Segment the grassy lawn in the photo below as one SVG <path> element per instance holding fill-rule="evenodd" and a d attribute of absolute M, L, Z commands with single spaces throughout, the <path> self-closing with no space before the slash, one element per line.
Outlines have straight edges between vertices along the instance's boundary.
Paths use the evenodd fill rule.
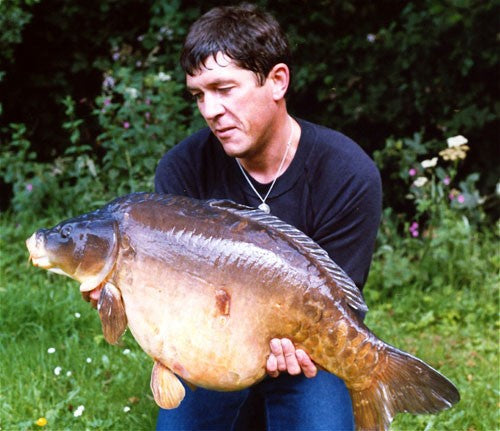
<path fill-rule="evenodd" d="M 40 429 L 36 422 L 40 418 L 46 418 L 45 430 L 120 429 L 149 430 L 154 428 L 157 409 L 150 392 L 149 381 L 152 362 L 139 348 L 128 332 L 118 346 L 110 346 L 103 340 L 97 313 L 80 297 L 77 283 L 67 278 L 34 268 L 29 263 L 24 241 L 36 228 L 52 224 L 55 220 L 39 220 L 35 224 L 19 222 L 11 216 L 0 216 L 0 352 L 2 365 L 0 369 L 0 430 Z M 367 323 L 380 338 L 418 356 L 442 372 L 455 383 L 461 392 L 462 400 L 452 409 L 435 416 L 398 415 L 391 428 L 396 430 L 494 430 L 499 428 L 498 414 L 499 402 L 498 252 L 495 244 L 489 241 L 481 245 L 481 254 L 474 264 L 484 266 L 470 269 L 483 275 L 476 282 L 461 286 L 445 284 L 441 288 L 430 290 L 411 284 L 388 294 L 381 295 L 376 291 L 383 269 L 377 261 L 373 265 L 374 282 L 366 287 L 367 302 L 370 307 Z"/>
<path fill-rule="evenodd" d="M 397 430 L 480 430 L 491 431 L 499 429 L 498 415 L 499 403 L 499 341 L 498 322 L 485 323 L 480 317 L 486 302 L 498 306 L 498 292 L 472 291 L 457 291 L 450 288 L 428 294 L 410 289 L 386 303 L 373 304 L 367 318 L 367 323 L 383 340 L 417 356 L 441 372 L 457 386 L 461 395 L 461 401 L 451 409 L 436 415 L 426 415 L 416 416 L 405 414 L 397 415 L 390 429 Z M 458 302 L 467 303 L 471 309 L 456 314 L 452 320 L 439 318 L 439 312 L 446 303 L 457 304 Z"/>

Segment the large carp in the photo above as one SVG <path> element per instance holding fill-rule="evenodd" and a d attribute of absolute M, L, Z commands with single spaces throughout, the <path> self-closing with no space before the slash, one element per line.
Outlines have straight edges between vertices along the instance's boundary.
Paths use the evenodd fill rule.
<path fill-rule="evenodd" d="M 360 316 L 368 310 L 359 290 L 345 273 L 315 242 L 293 227 L 270 215 L 224 200 L 201 201 L 185 197 L 153 194 L 132 194 L 117 199 L 98 210 L 62 222 L 53 228 L 37 230 L 26 242 L 34 265 L 71 277 L 79 281 L 82 293 L 101 288 L 98 307 L 106 341 L 116 343 L 127 326 L 141 347 L 154 361 L 151 386 L 156 402 L 164 408 L 176 408 L 184 396 L 184 388 L 177 376 L 194 385 L 221 391 L 233 391 L 248 387 L 264 378 L 270 338 L 288 338 L 310 355 L 318 366 L 344 379 L 351 395 L 357 429 L 387 429 L 397 412 L 432 413 L 448 408 L 459 400 L 459 392 L 447 379 L 422 361 L 381 341 L 364 324 Z"/>

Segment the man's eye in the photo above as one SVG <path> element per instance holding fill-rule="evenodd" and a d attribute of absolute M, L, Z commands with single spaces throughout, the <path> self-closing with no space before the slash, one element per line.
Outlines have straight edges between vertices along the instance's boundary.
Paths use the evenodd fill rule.
<path fill-rule="evenodd" d="M 201 93 L 191 93 L 191 98 L 192 96 L 193 100 L 198 101 L 202 99 L 203 94 Z"/>
<path fill-rule="evenodd" d="M 224 94 L 229 92 L 233 87 L 222 87 L 218 89 L 219 92 Z"/>

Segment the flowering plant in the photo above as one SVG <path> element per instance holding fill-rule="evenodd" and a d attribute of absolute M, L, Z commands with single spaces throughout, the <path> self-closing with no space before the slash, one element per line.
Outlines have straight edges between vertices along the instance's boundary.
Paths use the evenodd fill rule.
<path fill-rule="evenodd" d="M 467 218 L 468 222 L 479 223 L 483 218 L 482 205 L 485 201 L 479 194 L 475 185 L 479 178 L 479 174 L 471 174 L 463 180 L 459 181 L 459 170 L 460 164 L 466 157 L 469 150 L 468 141 L 465 137 L 460 135 L 448 138 L 446 147 L 442 149 L 443 144 L 439 142 L 422 144 L 420 134 L 415 134 L 412 139 L 396 140 L 388 139 L 385 149 L 375 153 L 375 159 L 380 167 L 397 166 L 393 178 L 397 176 L 402 187 L 406 188 L 405 197 L 413 203 L 412 208 L 405 212 L 410 213 L 410 217 L 399 217 L 399 222 L 403 221 L 404 231 L 412 238 L 420 238 L 435 235 L 435 229 L 442 224 L 445 218 Z"/>
<path fill-rule="evenodd" d="M 373 155 L 382 172 L 390 172 L 391 191 L 398 190 L 398 196 L 406 196 L 405 200 L 396 206 L 385 208 L 374 254 L 374 263 L 369 279 L 372 287 L 367 290 L 372 301 L 383 295 L 390 296 L 413 284 L 426 289 L 442 288 L 444 286 L 459 286 L 471 278 L 469 256 L 470 248 L 477 240 L 485 215 L 483 208 L 484 198 L 479 195 L 476 185 L 480 175 L 473 174 L 461 179 L 460 167 L 469 150 L 467 139 L 461 136 L 448 139 L 447 143 L 433 142 L 422 143 L 420 134 L 416 134 L 411 138 L 398 140 L 388 139 L 384 149 Z M 443 313 L 442 318 L 454 321 L 455 315 Z"/>
<path fill-rule="evenodd" d="M 461 161 L 465 159 L 469 149 L 468 140 L 464 137 L 459 135 L 447 139 L 447 147 L 431 158 L 420 161 L 415 160 L 408 172 L 408 177 L 410 181 L 410 193 L 406 196 L 415 202 L 416 217 L 419 221 L 427 223 L 427 228 L 423 233 L 430 234 L 436 226 L 440 224 L 444 217 L 449 217 L 453 214 L 470 218 L 474 222 L 479 222 L 483 216 L 481 209 L 484 199 L 479 194 L 474 184 L 479 178 L 479 174 L 471 174 L 463 181 L 457 182 L 458 169 Z M 410 226 L 408 230 L 411 236 L 417 237 L 415 229 Z"/>

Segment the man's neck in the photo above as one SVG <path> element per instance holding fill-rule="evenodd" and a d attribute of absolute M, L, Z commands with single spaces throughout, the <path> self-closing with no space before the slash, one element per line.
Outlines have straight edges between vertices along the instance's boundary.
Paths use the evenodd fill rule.
<path fill-rule="evenodd" d="M 300 125 L 287 114 L 285 120 L 277 133 L 275 138 L 265 145 L 262 151 L 255 155 L 239 159 L 238 160 L 248 173 L 257 181 L 263 184 L 270 183 L 278 176 L 285 172 L 293 159 L 297 148 L 300 136 Z"/>

